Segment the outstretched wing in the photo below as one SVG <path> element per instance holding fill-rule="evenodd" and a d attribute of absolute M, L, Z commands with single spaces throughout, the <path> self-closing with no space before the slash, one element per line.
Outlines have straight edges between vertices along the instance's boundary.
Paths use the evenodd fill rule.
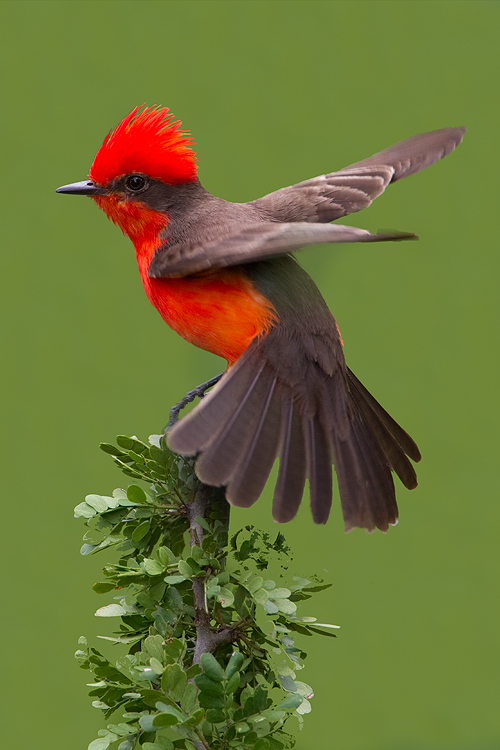
<path fill-rule="evenodd" d="M 467 128 L 456 128 L 447 128 L 417 135 L 402 141 L 368 158 L 350 165 L 338 171 L 316 177 L 271 193 L 251 203 L 269 217 L 279 221 L 329 222 L 366 208 L 384 191 L 388 184 L 420 172 L 446 156 L 460 144 Z"/>
<path fill-rule="evenodd" d="M 392 232 L 373 234 L 365 230 L 348 226 L 312 224 L 305 222 L 284 223 L 274 222 L 247 224 L 229 235 L 208 242 L 178 243 L 170 246 L 166 244 L 157 250 L 148 269 L 149 276 L 153 278 L 168 277 L 172 278 L 185 276 L 218 267 L 237 265 L 276 257 L 309 245 L 320 243 L 337 243 L 419 239 L 412 233 Z"/>
<path fill-rule="evenodd" d="M 414 136 L 339 171 L 317 177 L 277 191 L 250 203 L 263 221 L 240 226 L 237 231 L 229 230 L 225 233 L 222 225 L 220 238 L 204 242 L 166 244 L 157 250 L 149 268 L 150 277 L 178 277 L 200 272 L 212 268 L 248 263 L 278 256 L 316 243 L 357 242 L 388 240 L 415 239 L 413 234 L 393 232 L 375 235 L 365 230 L 344 226 L 324 226 L 324 224 L 365 208 L 384 191 L 388 184 L 417 173 L 446 156 L 462 141 L 466 128 L 447 128 Z"/>

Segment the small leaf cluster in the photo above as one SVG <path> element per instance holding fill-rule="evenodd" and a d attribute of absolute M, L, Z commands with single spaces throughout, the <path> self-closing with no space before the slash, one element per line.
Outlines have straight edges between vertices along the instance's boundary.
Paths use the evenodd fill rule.
<path fill-rule="evenodd" d="M 227 502 L 213 502 L 204 517 L 194 519 L 204 533 L 199 545 L 189 538 L 189 508 L 199 487 L 192 461 L 170 453 L 159 436 L 151 436 L 149 445 L 135 438 L 117 437 L 118 446 L 102 445 L 126 475 L 136 480 L 125 489 L 115 489 L 111 496 L 89 495 L 75 510 L 75 516 L 84 518 L 87 529 L 81 554 L 94 554 L 109 548 L 116 551 L 120 559 L 103 567 L 103 579 L 94 585 L 95 593 L 119 592 L 112 602 L 96 610 L 97 617 L 119 618 L 118 632 L 100 638 L 126 646 L 128 653 L 111 661 L 81 638 L 76 656 L 81 667 L 92 672 L 94 680 L 89 686 L 93 704 L 107 718 L 119 709 L 123 720 L 100 731 L 88 750 L 132 750 L 138 746 L 148 750 L 201 749 L 278 750 L 293 746 L 294 740 L 283 728 L 292 715 L 301 723 L 303 715 L 311 710 L 312 687 L 296 678 L 306 654 L 294 644 L 295 635 L 332 635 L 332 625 L 317 623 L 315 618 L 297 616 L 297 605 L 329 586 L 318 579 L 293 577 L 287 588 L 258 574 L 267 568 L 272 554 L 289 558 L 289 550 L 281 533 L 274 540 L 250 526 L 237 533 L 227 545 L 228 517 Z M 204 605 L 214 645 L 195 663 L 194 654 L 199 635 L 194 592 L 195 583 L 204 593 Z M 136 483 L 138 479 L 148 484 L 146 489 Z"/>
<path fill-rule="evenodd" d="M 127 556 L 137 551 L 147 556 L 164 536 L 168 529 L 169 546 L 177 555 L 184 548 L 184 534 L 189 526 L 185 511 L 186 504 L 192 501 L 199 485 L 193 470 L 193 461 L 176 455 L 166 449 L 160 436 L 151 436 L 149 445 L 134 437 L 117 436 L 117 447 L 106 443 L 99 445 L 103 451 L 112 455 L 115 463 L 128 476 L 148 484 L 147 490 L 134 483 L 125 490 L 121 488 L 115 489 L 111 496 L 90 494 L 75 509 L 75 517 L 83 517 L 89 530 L 84 537 L 84 544 L 81 550 L 82 554 L 89 554 L 120 544 L 120 552 Z"/>

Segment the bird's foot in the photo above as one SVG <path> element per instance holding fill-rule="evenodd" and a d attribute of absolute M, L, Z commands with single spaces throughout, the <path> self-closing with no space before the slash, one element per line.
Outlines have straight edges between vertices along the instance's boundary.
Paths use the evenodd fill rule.
<path fill-rule="evenodd" d="M 224 373 L 220 373 L 220 374 L 203 383 L 187 393 L 182 400 L 170 409 L 170 417 L 168 423 L 162 431 L 164 435 L 175 423 L 179 418 L 180 411 L 188 404 L 192 402 L 196 397 L 202 398 L 208 389 L 212 387 L 218 383 Z"/>

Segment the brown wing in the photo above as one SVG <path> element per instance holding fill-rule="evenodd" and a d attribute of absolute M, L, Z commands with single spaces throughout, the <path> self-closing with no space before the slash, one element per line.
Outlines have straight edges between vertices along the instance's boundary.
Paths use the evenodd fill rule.
<path fill-rule="evenodd" d="M 350 165 L 338 171 L 307 180 L 292 186 L 281 189 L 252 202 L 254 206 L 270 217 L 280 221 L 329 222 L 366 208 L 384 191 L 388 184 L 420 172 L 452 152 L 463 139 L 466 128 L 447 128 L 417 135 L 402 141 L 368 158 Z"/>
<path fill-rule="evenodd" d="M 270 222 L 249 224 L 230 234 L 209 242 L 179 243 L 170 246 L 166 244 L 157 250 L 149 267 L 149 276 L 153 278 L 166 277 L 180 277 L 203 271 L 215 267 L 222 267 L 243 264 L 279 256 L 308 245 L 319 243 L 337 243 L 416 239 L 416 235 L 410 233 L 392 232 L 373 234 L 368 231 L 353 227 L 338 225 L 321 225 L 304 222 L 286 223 Z"/>

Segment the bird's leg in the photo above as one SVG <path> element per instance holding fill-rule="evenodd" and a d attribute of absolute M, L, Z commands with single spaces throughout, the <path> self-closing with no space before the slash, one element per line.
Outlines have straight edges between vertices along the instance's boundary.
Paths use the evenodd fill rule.
<path fill-rule="evenodd" d="M 218 383 L 224 373 L 220 373 L 220 374 L 203 383 L 187 393 L 182 400 L 170 409 L 170 417 L 167 425 L 163 430 L 164 434 L 169 428 L 173 426 L 178 419 L 180 411 L 188 404 L 192 402 L 197 397 L 201 398 L 205 395 L 206 391 L 217 383 Z"/>

